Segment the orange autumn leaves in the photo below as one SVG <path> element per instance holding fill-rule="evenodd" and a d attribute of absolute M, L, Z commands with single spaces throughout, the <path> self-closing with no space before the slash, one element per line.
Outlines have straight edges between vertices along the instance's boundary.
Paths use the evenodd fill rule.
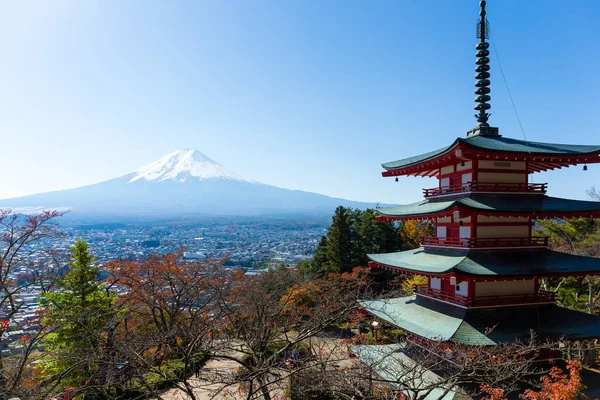
<path fill-rule="evenodd" d="M 542 386 L 539 391 L 528 389 L 519 397 L 524 400 L 575 400 L 579 398 L 582 391 L 587 387 L 582 383 L 581 374 L 582 366 L 580 362 L 576 360 L 571 360 L 566 367 L 566 372 L 557 367 L 553 367 L 548 374 L 541 377 Z M 481 390 L 488 395 L 481 400 L 506 400 L 503 389 L 498 388 L 494 388 L 488 385 L 482 385 Z"/>

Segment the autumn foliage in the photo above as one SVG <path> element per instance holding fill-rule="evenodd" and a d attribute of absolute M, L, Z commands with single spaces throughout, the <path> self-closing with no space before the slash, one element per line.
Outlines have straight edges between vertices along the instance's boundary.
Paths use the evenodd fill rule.
<path fill-rule="evenodd" d="M 582 364 L 577 360 L 573 360 L 568 363 L 566 372 L 557 367 L 553 367 L 549 373 L 541 378 L 543 386 L 540 391 L 526 390 L 521 398 L 525 400 L 575 400 L 586 387 L 582 382 L 581 377 Z"/>
<path fill-rule="evenodd" d="M 519 397 L 524 400 L 575 400 L 579 398 L 582 392 L 586 387 L 582 382 L 581 376 L 582 364 L 577 360 L 571 360 L 566 367 L 566 372 L 556 366 L 551 369 L 548 374 L 541 377 L 542 386 L 539 391 L 528 389 Z M 487 385 L 482 385 L 481 390 L 488 395 L 481 400 L 505 400 L 504 390 Z"/>

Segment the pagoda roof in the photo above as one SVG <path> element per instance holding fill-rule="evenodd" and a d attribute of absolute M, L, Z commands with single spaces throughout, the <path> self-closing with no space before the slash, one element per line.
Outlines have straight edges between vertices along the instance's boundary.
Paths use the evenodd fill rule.
<path fill-rule="evenodd" d="M 500 250 L 490 251 L 465 249 L 461 250 L 434 248 L 419 248 L 411 250 L 391 253 L 377 254 L 368 254 L 369 258 L 379 266 L 395 268 L 408 272 L 429 275 L 461 274 L 492 277 L 517 276 L 528 276 L 533 275 L 542 276 L 588 275 L 600 273 L 600 258 L 581 256 L 553 251 L 546 249 Z"/>
<path fill-rule="evenodd" d="M 518 195 L 495 195 L 470 193 L 461 196 L 457 196 L 450 199 L 428 199 L 418 202 L 399 206 L 378 208 L 377 211 L 380 215 L 379 220 L 394 219 L 419 219 L 425 217 L 431 217 L 449 215 L 456 210 L 473 211 L 485 215 L 534 216 L 545 218 L 576 216 L 595 217 L 600 216 L 600 202 L 575 200 L 544 196 Z"/>
<path fill-rule="evenodd" d="M 493 345 L 512 342 L 530 337 L 531 329 L 542 339 L 558 340 L 564 338 L 568 340 L 579 340 L 600 337 L 600 316 L 593 315 L 553 305 L 502 308 L 481 310 L 466 310 L 436 301 L 414 296 L 358 302 L 369 313 L 402 329 L 426 339 L 440 341 L 451 341 L 471 345 Z"/>
<path fill-rule="evenodd" d="M 458 393 L 454 390 L 447 390 L 439 383 L 443 380 L 438 374 L 420 365 L 405 353 L 405 344 L 389 344 L 387 345 L 355 345 L 350 347 L 350 351 L 354 354 L 365 364 L 378 374 L 383 380 L 401 391 L 408 386 L 414 390 L 418 388 L 422 390 L 416 390 L 418 396 L 425 395 L 421 400 L 451 400 L 455 398 Z"/>
<path fill-rule="evenodd" d="M 382 167 L 387 170 L 393 170 L 407 167 L 434 159 L 448 153 L 459 145 L 462 147 L 482 150 L 487 152 L 514 153 L 530 156 L 534 155 L 539 156 L 570 156 L 575 157 L 589 155 L 598 155 L 594 153 L 600 152 L 600 145 L 580 145 L 534 142 L 508 138 L 497 135 L 476 135 L 465 138 L 458 138 L 449 146 L 433 151 L 419 155 L 391 162 L 383 163 Z M 593 162 L 589 160 L 586 162 Z"/>

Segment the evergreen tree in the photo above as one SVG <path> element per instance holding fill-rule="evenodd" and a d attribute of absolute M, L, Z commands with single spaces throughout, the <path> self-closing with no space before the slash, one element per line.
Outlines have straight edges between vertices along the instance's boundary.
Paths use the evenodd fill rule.
<path fill-rule="evenodd" d="M 318 277 L 322 276 L 327 262 L 327 236 L 322 236 L 317 248 L 313 259 L 309 266 L 305 268 L 304 272 L 308 275 L 314 277 Z"/>
<path fill-rule="evenodd" d="M 350 272 L 356 265 L 352 265 L 353 258 L 353 254 L 357 251 L 352 248 L 353 240 L 353 234 L 351 230 L 351 224 L 349 210 L 341 206 L 336 208 L 332 221 L 332 224 L 328 230 L 327 239 L 327 244 L 325 253 L 327 258 L 323 271 L 325 273 L 333 273 Z"/>
<path fill-rule="evenodd" d="M 358 231 L 364 253 L 370 254 L 373 253 L 382 253 L 398 251 L 402 246 L 401 232 L 396 224 L 392 222 L 377 222 L 376 217 L 377 217 L 376 210 L 368 209 L 361 214 L 359 221 Z M 367 260 L 365 255 L 365 266 Z"/>
<path fill-rule="evenodd" d="M 44 348 L 48 354 L 42 366 L 43 371 L 47 377 L 60 377 L 61 386 L 90 387 L 102 387 L 105 382 L 107 371 L 114 355 L 110 343 L 115 328 L 114 320 L 118 313 L 114 306 L 116 295 L 103 289 L 103 284 L 97 281 L 98 268 L 93 263 L 95 259 L 89 254 L 89 245 L 80 238 L 70 247 L 71 257 L 68 263 L 70 269 L 62 279 L 56 281 L 56 290 L 42 294 L 40 302 L 46 313 L 45 322 L 53 330 L 44 340 Z M 95 397 L 90 393 L 85 398 Z"/>
<path fill-rule="evenodd" d="M 359 266 L 366 267 L 368 262 L 367 254 L 398 251 L 402 246 L 402 241 L 398 224 L 376 221 L 377 212 L 369 208 L 363 212 L 357 209 L 344 208 L 340 206 L 336 210 L 326 236 L 322 237 L 308 272 L 313 276 L 320 276 L 332 273 L 351 272 L 353 268 Z"/>

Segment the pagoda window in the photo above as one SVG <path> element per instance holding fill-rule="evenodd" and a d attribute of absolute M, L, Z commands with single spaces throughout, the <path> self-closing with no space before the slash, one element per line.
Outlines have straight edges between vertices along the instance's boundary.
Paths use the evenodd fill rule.
<path fill-rule="evenodd" d="M 470 172 L 462 174 L 462 182 L 463 188 L 467 187 L 468 184 L 472 182 L 473 178 L 473 176 L 472 172 Z"/>
<path fill-rule="evenodd" d="M 445 189 L 443 188 L 448 188 L 450 185 L 450 178 L 448 177 L 444 177 L 440 179 L 440 188 Z"/>
<path fill-rule="evenodd" d="M 437 237 L 440 238 L 445 238 L 447 234 L 446 226 L 438 226 L 437 229 Z"/>
<path fill-rule="evenodd" d="M 467 281 L 463 281 L 456 284 L 458 285 L 455 286 L 456 292 L 454 292 L 458 295 L 468 297 L 469 291 L 469 282 Z"/>
<path fill-rule="evenodd" d="M 436 278 L 432 277 L 430 280 L 430 286 L 432 289 L 441 290 L 441 278 Z"/>
<path fill-rule="evenodd" d="M 471 238 L 471 227 L 469 226 L 460 226 L 459 234 L 461 239 L 464 238 Z"/>

